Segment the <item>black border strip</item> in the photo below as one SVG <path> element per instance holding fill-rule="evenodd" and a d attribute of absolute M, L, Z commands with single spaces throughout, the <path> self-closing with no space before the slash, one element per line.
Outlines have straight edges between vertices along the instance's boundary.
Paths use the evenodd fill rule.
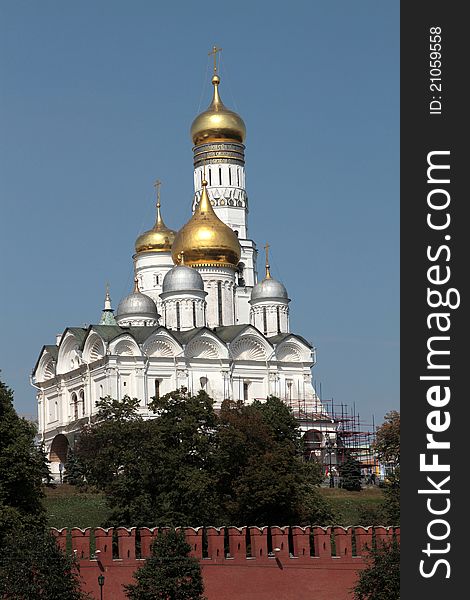
<path fill-rule="evenodd" d="M 470 252 L 467 243 L 470 231 L 464 212 L 468 204 L 467 161 L 466 137 L 470 132 L 467 115 L 469 102 L 463 87 L 468 87 L 469 27 L 463 16 L 464 3 L 429 1 L 423 2 L 401 2 L 401 370 L 401 473 L 402 495 L 401 546 L 401 598 L 405 600 L 419 598 L 429 600 L 465 596 L 468 592 L 465 575 L 467 522 L 463 512 L 468 504 L 470 472 L 467 466 L 470 436 L 469 398 L 470 368 L 467 364 L 469 355 L 468 290 Z M 449 296 L 451 305 L 460 301 L 459 308 L 429 307 L 427 287 L 442 292 L 443 299 L 450 288 L 457 290 Z M 431 73 L 431 36 L 438 31 L 430 28 L 441 28 L 441 67 Z M 440 433 L 434 433 L 434 439 L 450 443 L 450 449 L 428 450 L 426 435 L 450 418 L 450 426 Z M 420 470 L 420 454 L 424 454 L 427 465 L 433 460 L 450 465 L 450 472 Z M 450 165 L 449 171 L 435 169 L 430 171 L 430 183 L 427 179 L 428 158 L 432 162 Z M 439 331 L 436 317 L 427 320 L 431 313 L 447 313 L 439 322 L 443 326 L 450 323 L 448 332 Z M 427 222 L 429 212 L 431 222 L 439 226 L 451 219 L 447 228 L 434 230 Z M 450 350 L 450 354 L 429 355 L 428 343 L 432 349 Z M 420 376 L 449 376 L 449 380 L 420 380 Z M 445 203 L 449 195 L 449 206 L 440 211 L 427 204 Z M 429 278 L 444 279 L 449 272 L 446 267 L 451 270 L 448 283 L 430 283 Z M 442 105 L 434 104 L 435 113 L 430 113 L 430 103 L 438 99 Z M 439 402 L 445 395 L 448 386 L 451 400 Z M 439 295 L 433 294 L 431 302 L 438 303 Z M 436 150 L 450 153 L 428 155 Z M 448 335 L 449 340 L 431 338 Z M 431 90 L 431 82 L 441 85 Z M 429 511 L 445 511 L 440 516 Z M 428 389 L 437 385 L 434 395 Z M 432 540 L 429 533 L 442 539 Z"/>

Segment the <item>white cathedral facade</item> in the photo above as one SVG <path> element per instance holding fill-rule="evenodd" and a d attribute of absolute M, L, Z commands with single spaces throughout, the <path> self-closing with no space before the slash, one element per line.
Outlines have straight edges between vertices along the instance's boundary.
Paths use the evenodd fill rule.
<path fill-rule="evenodd" d="M 86 328 L 68 327 L 54 344 L 43 347 L 33 372 L 33 383 L 37 390 L 39 433 L 48 453 L 53 476 L 58 478 L 69 447 L 82 426 L 92 420 L 97 411 L 96 402 L 105 395 L 120 399 L 125 395 L 139 398 L 141 415 L 152 417 L 148 405 L 152 398 L 185 386 L 193 394 L 202 388 L 213 398 L 217 409 L 225 398 L 247 402 L 275 395 L 293 407 L 313 448 L 319 451 L 329 433 L 335 434 L 336 427 L 326 412 L 312 385 L 312 368 L 315 363 L 315 348 L 301 336 L 289 330 L 289 299 L 285 286 L 271 276 L 267 252 L 263 277 L 259 279 L 256 265 L 257 249 L 248 232 L 248 199 L 245 187 L 245 126 L 241 117 L 223 105 L 218 92 L 220 80 L 216 72 L 212 78 L 213 97 L 208 109 L 196 117 L 190 130 L 194 149 L 194 192 L 193 215 L 178 232 L 168 229 L 161 216 L 159 187 L 157 185 L 157 215 L 155 225 L 136 239 L 134 259 L 134 290 L 120 302 L 114 315 L 108 290 L 100 322 Z"/>

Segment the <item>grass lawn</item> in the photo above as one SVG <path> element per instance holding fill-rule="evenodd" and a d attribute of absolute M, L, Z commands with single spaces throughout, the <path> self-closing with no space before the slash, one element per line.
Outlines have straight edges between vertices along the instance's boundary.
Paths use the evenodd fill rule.
<path fill-rule="evenodd" d="M 339 488 L 320 488 L 321 493 L 330 503 L 338 520 L 335 524 L 344 526 L 355 525 L 383 525 L 382 520 L 378 514 L 380 506 L 384 498 L 382 490 L 377 487 L 366 488 L 358 492 L 352 492 Z"/>
<path fill-rule="evenodd" d="M 81 493 L 73 486 L 63 484 L 53 488 L 44 487 L 45 495 L 44 503 L 47 511 L 49 526 L 57 528 L 64 528 L 79 527 L 81 528 L 102 526 L 108 514 L 104 496 L 100 494 L 92 493 Z"/>
<path fill-rule="evenodd" d="M 56 528 L 87 527 L 95 527 L 102 526 L 108 515 L 108 511 L 103 494 L 81 493 L 73 486 L 64 484 L 53 488 L 45 488 L 46 496 L 44 500 L 48 516 L 49 525 Z M 382 491 L 377 487 L 364 489 L 360 492 L 350 492 L 337 488 L 320 488 L 320 492 L 331 504 L 337 517 L 335 524 L 344 526 L 353 525 L 378 525 L 383 524 L 377 514 L 377 510 L 383 499 Z"/>

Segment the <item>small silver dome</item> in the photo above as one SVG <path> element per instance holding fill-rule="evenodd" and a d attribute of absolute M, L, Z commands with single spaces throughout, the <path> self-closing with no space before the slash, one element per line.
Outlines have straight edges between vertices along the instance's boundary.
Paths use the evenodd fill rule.
<path fill-rule="evenodd" d="M 167 272 L 163 280 L 162 287 L 162 293 L 168 292 L 185 291 L 204 291 L 204 283 L 200 274 L 196 269 L 183 265 L 177 265 Z"/>
<path fill-rule="evenodd" d="M 250 301 L 259 300 L 269 300 L 269 299 L 289 302 L 287 291 L 284 285 L 275 279 L 271 278 L 265 278 L 254 286 L 251 293 L 251 297 Z"/>
<path fill-rule="evenodd" d="M 153 300 L 148 296 L 140 292 L 134 291 L 121 301 L 118 307 L 116 316 L 119 318 L 129 315 L 136 315 L 156 319 L 157 317 L 157 307 Z"/>

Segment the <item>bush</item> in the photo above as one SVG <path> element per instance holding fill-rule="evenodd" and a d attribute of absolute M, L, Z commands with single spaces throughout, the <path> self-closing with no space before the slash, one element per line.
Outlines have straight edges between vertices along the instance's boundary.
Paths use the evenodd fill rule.
<path fill-rule="evenodd" d="M 354 590 L 354 600 L 399 600 L 400 596 L 400 552 L 398 543 L 394 541 L 391 543 L 383 544 L 376 548 L 371 550 L 368 557 L 368 567 L 359 573 L 359 578 Z"/>
<path fill-rule="evenodd" d="M 171 529 L 166 532 L 160 532 L 158 536 L 152 545 L 152 554 L 141 568 L 133 574 L 137 583 L 125 586 L 127 598 L 131 600 L 154 600 L 161 597 L 167 600 L 205 600 L 203 593 L 203 583 L 200 566 L 197 559 L 189 556 L 192 547 L 185 541 L 184 533 Z"/>
<path fill-rule="evenodd" d="M 80 591 L 80 584 L 77 566 L 73 559 L 65 555 L 58 546 L 55 539 L 50 533 L 43 530 L 34 528 L 28 531 L 18 531 L 5 537 L 0 544 L 0 599 L 5 600 L 68 600 L 91 600 L 90 596 Z"/>

